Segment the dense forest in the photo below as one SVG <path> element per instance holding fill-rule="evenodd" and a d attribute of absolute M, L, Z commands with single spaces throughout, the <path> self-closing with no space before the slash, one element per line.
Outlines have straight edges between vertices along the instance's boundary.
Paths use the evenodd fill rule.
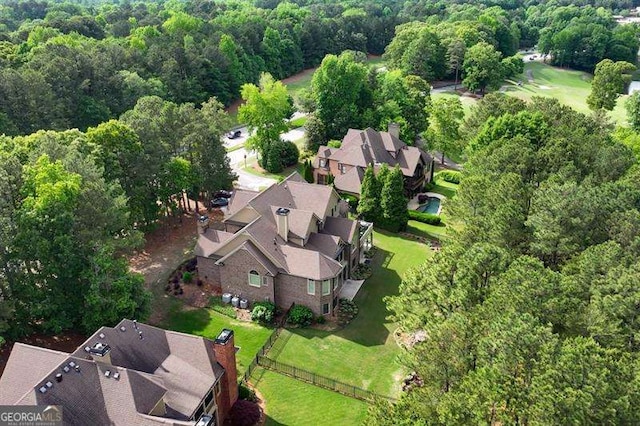
<path fill-rule="evenodd" d="M 257 83 L 261 72 L 268 72 L 278 80 L 320 63 L 326 54 L 338 54 L 345 50 L 382 54 L 386 50 L 392 65 L 430 81 L 453 76 L 464 59 L 465 50 L 482 41 L 489 43 L 505 58 L 536 43 L 559 64 L 592 70 L 603 57 L 629 61 L 638 48 L 635 26 L 616 27 L 611 11 L 629 10 L 631 2 L 598 2 L 563 6 L 557 3 L 472 1 L 468 2 L 423 1 L 409 2 L 359 0 L 340 2 L 308 1 L 203 1 L 199 0 L 156 2 L 50 2 L 35 0 L 11 1 L 0 4 L 0 132 L 9 135 L 27 134 L 43 129 L 62 130 L 75 127 L 81 130 L 119 116 L 133 107 L 141 96 L 159 96 L 177 104 L 190 102 L 198 106 L 213 96 L 226 105 L 239 98 L 242 83 Z M 400 27 L 391 46 L 398 24 L 421 22 Z"/>

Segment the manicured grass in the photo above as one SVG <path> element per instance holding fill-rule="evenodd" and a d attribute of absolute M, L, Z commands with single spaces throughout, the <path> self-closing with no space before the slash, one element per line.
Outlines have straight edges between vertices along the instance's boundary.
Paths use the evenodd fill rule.
<path fill-rule="evenodd" d="M 304 126 L 308 118 L 307 116 L 302 116 L 290 121 L 289 122 L 289 128 L 292 129 L 298 128 Z"/>
<path fill-rule="evenodd" d="M 182 303 L 175 301 L 170 310 L 167 321 L 163 324 L 163 328 L 215 339 L 223 328 L 233 329 L 235 345 L 241 349 L 236 353 L 238 373 L 239 377 L 243 374 L 260 347 L 264 345 L 273 330 L 255 323 L 236 320 L 209 309 L 185 309 Z"/>
<path fill-rule="evenodd" d="M 407 232 L 412 233 L 412 234 L 430 239 L 440 240 L 447 237 L 447 227 L 443 222 L 439 225 L 431 225 L 413 220 L 409 220 L 407 227 Z"/>
<path fill-rule="evenodd" d="M 424 244 L 382 231 L 376 231 L 374 237 L 374 245 L 379 248 L 372 262 L 373 274 L 364 284 L 355 299 L 359 309 L 359 314 L 353 322 L 340 331 L 329 332 L 313 329 L 302 329 L 284 330 L 269 356 L 282 362 L 298 366 L 328 377 L 385 395 L 396 396 L 400 390 L 400 380 L 405 372 L 396 357 L 402 352 L 392 335 L 396 325 L 386 318 L 389 313 L 383 300 L 384 296 L 397 294 L 402 275 L 408 268 L 419 265 L 431 256 L 433 252 Z"/>
<path fill-rule="evenodd" d="M 246 146 L 243 144 L 239 144 L 229 148 L 225 148 L 226 150 L 226 152 L 232 152 L 241 149 L 242 149 Z"/>
<path fill-rule="evenodd" d="M 435 185 L 429 192 L 433 192 L 441 194 L 450 199 L 454 196 L 457 190 L 457 184 L 450 183 L 438 178 L 436 174 L 434 181 Z"/>
<path fill-rule="evenodd" d="M 247 161 L 247 167 L 242 169 L 244 171 L 254 175 L 264 177 L 271 178 L 277 180 L 285 178 L 295 171 L 302 172 L 302 166 L 301 162 L 296 165 L 285 168 L 282 172 L 278 173 L 270 173 L 265 171 L 257 165 L 257 161 L 255 158 Z"/>
<path fill-rule="evenodd" d="M 367 406 L 364 402 L 350 398 L 334 392 L 301 382 L 292 378 L 259 368 L 252 375 L 252 381 L 264 399 L 267 418 L 266 425 L 361 425 L 366 415 Z"/>
<path fill-rule="evenodd" d="M 592 75 L 584 72 L 554 67 L 540 62 L 527 62 L 525 66 L 525 73 L 517 79 L 523 82 L 522 86 L 517 86 L 516 82 L 506 84 L 507 93 L 525 100 L 529 100 L 534 96 L 543 96 L 556 98 L 562 103 L 567 105 L 580 112 L 587 114 L 591 113 L 586 101 L 591 89 Z M 615 109 L 607 114 L 613 121 L 621 125 L 627 125 L 626 115 L 624 105 L 626 95 L 619 98 Z M 533 81 L 529 82 L 530 77 Z"/>
<path fill-rule="evenodd" d="M 435 93 L 431 94 L 432 100 L 443 98 L 454 98 L 456 97 L 460 99 L 465 115 L 469 114 L 472 107 L 477 103 L 478 99 L 471 96 L 461 96 L 457 93 L 452 91 L 450 92 L 445 92 Z"/>

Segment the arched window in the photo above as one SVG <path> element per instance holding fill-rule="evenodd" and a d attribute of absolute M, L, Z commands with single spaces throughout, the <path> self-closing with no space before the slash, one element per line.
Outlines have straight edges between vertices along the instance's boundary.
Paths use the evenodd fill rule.
<path fill-rule="evenodd" d="M 248 281 L 250 286 L 259 287 L 261 286 L 261 279 L 260 275 L 257 271 L 253 270 L 251 270 L 248 275 Z"/>

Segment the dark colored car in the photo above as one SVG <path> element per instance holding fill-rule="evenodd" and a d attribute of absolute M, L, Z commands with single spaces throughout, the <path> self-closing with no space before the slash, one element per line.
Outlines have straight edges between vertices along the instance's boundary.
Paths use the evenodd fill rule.
<path fill-rule="evenodd" d="M 219 190 L 214 194 L 214 198 L 229 198 L 233 195 L 232 191 L 223 190 Z"/>
<path fill-rule="evenodd" d="M 212 200 L 210 204 L 212 208 L 218 208 L 223 207 L 228 205 L 228 199 L 226 198 L 216 198 Z"/>
<path fill-rule="evenodd" d="M 228 139 L 235 139 L 240 137 L 241 135 L 242 134 L 240 130 L 237 130 L 229 132 L 227 135 L 226 135 Z"/>

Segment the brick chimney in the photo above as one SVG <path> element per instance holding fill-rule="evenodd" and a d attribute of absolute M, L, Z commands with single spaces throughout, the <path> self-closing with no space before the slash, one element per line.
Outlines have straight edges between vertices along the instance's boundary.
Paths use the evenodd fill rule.
<path fill-rule="evenodd" d="M 93 360 L 100 363 L 111 364 L 111 360 L 110 355 L 111 348 L 108 344 L 100 342 L 96 342 L 93 347 L 85 347 L 85 351 L 90 355 Z"/>
<path fill-rule="evenodd" d="M 289 209 L 280 207 L 276 210 L 277 228 L 278 235 L 286 241 L 288 241 L 289 224 L 288 223 L 288 215 L 290 211 Z"/>
<path fill-rule="evenodd" d="M 209 224 L 209 218 L 207 215 L 203 215 L 198 217 L 197 222 L 198 233 L 201 234 L 205 233 L 207 231 Z"/>
<path fill-rule="evenodd" d="M 225 419 L 238 398 L 238 384 L 237 380 L 236 353 L 234 342 L 234 331 L 227 329 L 223 329 L 215 340 L 213 347 L 214 352 L 217 362 L 225 369 L 225 373 L 221 381 L 221 391 L 219 400 L 217 401 L 221 419 Z"/>
<path fill-rule="evenodd" d="M 396 123 L 390 122 L 388 126 L 388 132 L 390 135 L 395 137 L 399 139 L 400 133 L 399 125 Z"/>

